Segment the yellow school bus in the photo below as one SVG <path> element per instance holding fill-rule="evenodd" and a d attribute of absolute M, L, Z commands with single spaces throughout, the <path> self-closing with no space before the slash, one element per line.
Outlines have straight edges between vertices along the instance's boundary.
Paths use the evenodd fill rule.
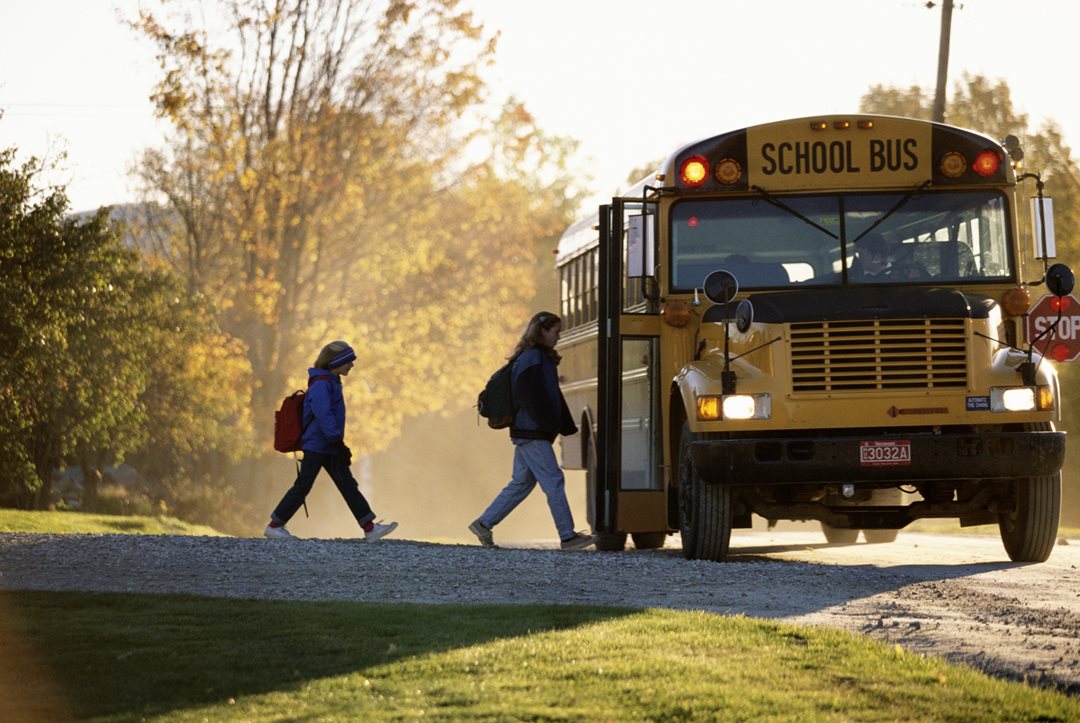
<path fill-rule="evenodd" d="M 637 548 L 659 547 L 677 531 L 686 557 L 720 561 L 728 555 L 732 528 L 750 527 L 753 513 L 768 520 L 817 520 L 830 542 L 891 542 L 899 529 L 919 518 L 957 518 L 961 525 L 998 524 L 1007 554 L 1012 560 L 1043 561 L 1052 549 L 1057 531 L 1065 434 L 1053 428 L 1061 414 L 1056 370 L 1025 338 L 1025 316 L 1034 292 L 1069 295 L 1074 278 L 1066 265 L 1049 263 L 1045 212 L 1034 225 L 1028 197 L 1042 181 L 1017 169 L 1022 152 L 1013 137 L 1001 142 L 971 131 L 919 120 L 865 114 L 803 118 L 749 127 L 691 143 L 674 152 L 657 172 L 566 230 L 556 251 L 563 319 L 561 385 L 582 431 L 561 441 L 564 467 L 585 470 L 589 521 L 602 549 L 622 550 L 629 534 Z M 1033 226 L 1043 229 L 1036 249 Z"/>

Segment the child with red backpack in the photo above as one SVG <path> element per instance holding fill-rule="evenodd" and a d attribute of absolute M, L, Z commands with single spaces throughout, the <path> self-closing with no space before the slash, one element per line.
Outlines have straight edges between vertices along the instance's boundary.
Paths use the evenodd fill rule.
<path fill-rule="evenodd" d="M 303 504 L 320 470 L 325 469 L 331 477 L 358 523 L 364 531 L 366 541 L 374 543 L 397 528 L 397 522 L 375 522 L 375 516 L 350 470 L 351 452 L 344 441 L 345 421 L 345 405 L 341 380 L 354 366 L 357 354 L 345 341 L 333 341 L 324 347 L 309 372 L 308 389 L 303 399 L 301 447 L 303 454 L 296 480 L 272 513 L 264 534 L 271 539 L 289 539 L 293 537 L 284 526 Z"/>

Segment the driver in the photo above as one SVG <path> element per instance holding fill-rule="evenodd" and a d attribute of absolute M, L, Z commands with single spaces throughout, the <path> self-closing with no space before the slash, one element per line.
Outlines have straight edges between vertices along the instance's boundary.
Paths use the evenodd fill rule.
<path fill-rule="evenodd" d="M 889 247 L 888 243 L 882 235 L 872 231 L 855 242 L 855 256 L 849 271 L 849 278 L 854 281 L 869 281 L 880 280 L 886 276 L 890 261 Z"/>

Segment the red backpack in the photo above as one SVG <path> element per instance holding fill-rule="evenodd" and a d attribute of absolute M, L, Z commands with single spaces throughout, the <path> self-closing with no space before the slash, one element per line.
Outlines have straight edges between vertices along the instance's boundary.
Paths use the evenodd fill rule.
<path fill-rule="evenodd" d="M 302 447 L 302 437 L 307 425 L 303 423 L 304 398 L 306 394 L 304 390 L 298 390 L 284 399 L 279 410 L 275 412 L 274 445 L 274 450 L 286 453 L 300 451 Z M 325 380 L 329 383 L 330 377 L 325 375 L 321 375 L 309 378 L 308 389 L 318 380 Z"/>

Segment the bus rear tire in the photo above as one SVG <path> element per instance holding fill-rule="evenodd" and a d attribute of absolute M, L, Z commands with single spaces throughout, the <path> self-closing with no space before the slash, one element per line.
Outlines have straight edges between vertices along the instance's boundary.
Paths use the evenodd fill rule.
<path fill-rule="evenodd" d="M 822 531 L 826 539 L 829 544 L 854 544 L 857 540 L 859 533 L 859 529 L 855 529 L 837 528 L 821 522 Z"/>
<path fill-rule="evenodd" d="M 706 483 L 697 472 L 690 454 L 690 442 L 694 439 L 688 423 L 684 423 L 680 438 L 679 457 L 679 511 L 683 553 L 685 558 L 721 561 L 728 556 L 733 517 L 731 488 L 727 485 Z"/>
<path fill-rule="evenodd" d="M 597 472 L 597 455 L 592 436 L 590 433 L 585 441 L 586 480 L 587 516 L 590 523 L 590 528 L 597 537 L 595 544 L 595 549 L 604 552 L 619 552 L 625 550 L 627 534 L 623 532 L 597 532 L 596 527 L 598 511 L 597 506 L 599 494 Z M 582 429 L 590 429 L 587 423 L 587 419 L 583 419 Z"/>
<path fill-rule="evenodd" d="M 636 533 L 630 533 L 635 547 L 638 550 L 655 549 L 663 548 L 667 536 L 665 532 L 640 532 Z"/>
<path fill-rule="evenodd" d="M 623 532 L 612 533 L 610 532 L 595 533 L 597 537 L 595 544 L 596 550 L 606 552 L 620 552 L 625 550 L 627 533 Z"/>
<path fill-rule="evenodd" d="M 875 490 L 872 498 L 874 503 L 879 505 L 898 506 L 903 503 L 903 492 L 898 488 Z M 872 544 L 892 543 L 896 541 L 899 530 L 895 529 L 864 529 L 863 534 L 867 543 Z"/>

